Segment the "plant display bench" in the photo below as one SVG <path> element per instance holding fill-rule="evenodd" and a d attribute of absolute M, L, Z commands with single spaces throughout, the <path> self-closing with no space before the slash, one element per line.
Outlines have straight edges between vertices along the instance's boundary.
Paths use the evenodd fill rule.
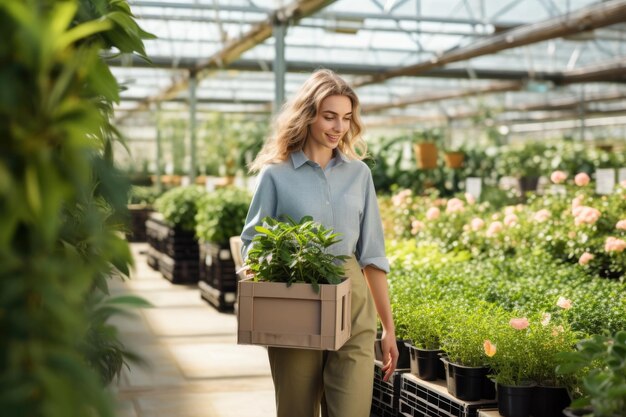
<path fill-rule="evenodd" d="M 147 229 L 148 241 L 152 249 L 148 253 L 148 264 L 152 266 L 156 265 L 165 278 L 174 283 L 194 283 L 198 281 L 198 259 L 199 253 L 198 244 L 193 231 L 184 230 L 179 227 L 172 227 L 166 223 L 162 216 L 158 213 L 152 213 L 146 223 Z"/>
<path fill-rule="evenodd" d="M 237 296 L 237 275 L 235 266 L 229 245 L 220 245 L 213 243 L 201 243 L 199 247 L 199 280 L 198 285 L 201 293 L 201 297 L 220 310 L 232 310 Z"/>
<path fill-rule="evenodd" d="M 478 411 L 478 417 L 501 417 L 497 409 L 484 409 Z"/>
<path fill-rule="evenodd" d="M 129 216 L 130 214 L 129 230 L 126 234 L 126 239 L 130 242 L 147 242 L 147 227 L 146 223 L 150 215 L 153 211 L 151 207 L 143 204 L 132 204 L 128 206 Z"/>
<path fill-rule="evenodd" d="M 399 407 L 401 376 L 402 374 L 410 371 L 410 368 L 396 369 L 388 382 L 383 381 L 384 374 L 382 370 L 383 365 L 381 361 L 375 359 L 374 368 L 374 374 L 373 391 L 371 411 L 371 415 L 378 417 L 398 417 Z"/>
<path fill-rule="evenodd" d="M 445 381 L 424 381 L 409 373 L 405 373 L 401 377 L 400 394 L 400 415 L 408 417 L 479 417 L 478 410 L 485 409 L 493 409 L 497 407 L 497 400 L 464 401 L 456 398 L 448 393 Z"/>
<path fill-rule="evenodd" d="M 351 280 L 345 280 L 338 285 L 324 284 L 319 285 L 320 292 L 316 292 L 310 284 L 295 283 L 288 287 L 285 283 L 273 282 L 255 282 L 250 279 L 239 280 L 238 295 L 238 343 L 270 346 L 330 350 L 337 350 L 349 339 L 351 332 Z"/>

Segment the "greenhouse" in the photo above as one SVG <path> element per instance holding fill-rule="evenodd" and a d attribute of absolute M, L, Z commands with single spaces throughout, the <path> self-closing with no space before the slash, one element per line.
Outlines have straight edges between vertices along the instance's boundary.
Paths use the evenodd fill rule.
<path fill-rule="evenodd" d="M 0 2 L 0 294 L 0 415 L 10 417 L 320 417 L 626 417 L 626 0 L 4 0 Z"/>

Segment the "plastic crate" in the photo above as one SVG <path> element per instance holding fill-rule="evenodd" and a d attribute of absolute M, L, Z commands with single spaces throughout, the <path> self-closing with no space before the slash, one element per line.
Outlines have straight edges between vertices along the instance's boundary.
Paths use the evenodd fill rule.
<path fill-rule="evenodd" d="M 424 381 L 411 374 L 403 374 L 401 377 L 401 385 L 399 405 L 399 410 L 402 416 L 417 417 L 478 417 L 478 410 L 483 409 L 491 409 L 497 406 L 497 402 L 493 400 L 467 401 L 459 400 L 448 393 L 445 382 L 441 381 Z"/>
<path fill-rule="evenodd" d="M 398 416 L 401 380 L 402 374 L 410 371 L 410 368 L 396 369 L 392 376 L 388 382 L 383 381 L 382 362 L 375 361 L 372 403 L 371 413 L 379 417 Z"/>

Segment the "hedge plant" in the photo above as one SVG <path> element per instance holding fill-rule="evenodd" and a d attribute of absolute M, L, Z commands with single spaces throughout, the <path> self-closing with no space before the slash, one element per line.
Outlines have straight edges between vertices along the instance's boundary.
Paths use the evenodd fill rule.
<path fill-rule="evenodd" d="M 200 241 L 207 242 L 213 242 L 222 245 L 228 244 L 230 237 L 239 235 L 244 227 L 245 221 L 251 198 L 250 194 L 247 191 L 235 188 L 222 188 L 210 193 L 205 194 L 197 201 L 197 213 L 195 218 L 196 224 L 196 234 Z"/>
<path fill-rule="evenodd" d="M 195 231 L 196 221 L 197 205 L 202 196 L 206 195 L 206 191 L 200 186 L 175 187 L 162 194 L 155 202 L 154 206 L 157 211 L 161 213 L 166 221 L 173 227 L 179 227 L 185 231 Z"/>

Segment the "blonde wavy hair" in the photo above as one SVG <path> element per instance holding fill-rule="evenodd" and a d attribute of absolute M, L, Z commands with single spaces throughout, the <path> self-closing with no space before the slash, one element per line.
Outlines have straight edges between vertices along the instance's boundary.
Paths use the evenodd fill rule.
<path fill-rule="evenodd" d="M 338 145 L 338 149 L 350 159 L 363 159 L 367 152 L 367 146 L 362 137 L 363 126 L 360 116 L 360 105 L 358 97 L 352 88 L 344 80 L 331 70 L 323 69 L 314 72 L 305 82 L 294 97 L 284 104 L 274 123 L 274 134 L 268 139 L 255 159 L 250 165 L 250 172 L 258 172 L 266 165 L 285 161 L 291 153 L 302 149 L 309 134 L 309 126 L 316 120 L 322 101 L 329 96 L 338 95 L 349 97 L 352 104 L 352 116 L 349 130 L 344 136 Z"/>

